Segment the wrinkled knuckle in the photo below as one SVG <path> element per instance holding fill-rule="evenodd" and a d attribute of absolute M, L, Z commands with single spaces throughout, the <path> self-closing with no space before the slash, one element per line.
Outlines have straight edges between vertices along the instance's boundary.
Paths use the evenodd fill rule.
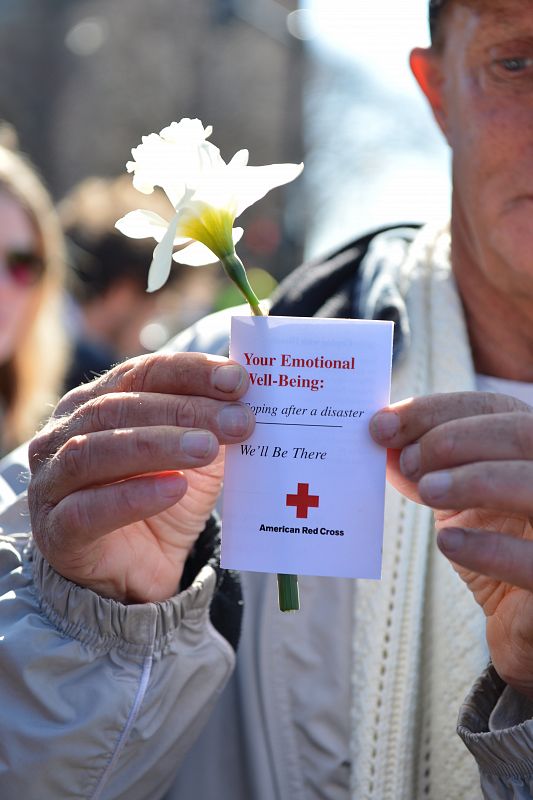
<path fill-rule="evenodd" d="M 50 536 L 49 523 L 50 514 L 54 506 L 49 500 L 47 494 L 39 481 L 32 480 L 28 487 L 28 505 L 32 529 L 32 536 L 42 554 L 48 558 L 52 548 L 52 537 Z"/>
<path fill-rule="evenodd" d="M 83 477 L 90 468 L 90 449 L 87 445 L 87 437 L 84 435 L 77 435 L 72 437 L 62 446 L 58 452 L 57 457 L 65 474 L 71 476 Z"/>
<path fill-rule="evenodd" d="M 87 405 L 87 411 L 89 415 L 89 421 L 90 429 L 94 431 L 101 431 L 119 427 L 117 419 L 117 404 L 113 395 L 106 394 L 93 398 Z"/>
<path fill-rule="evenodd" d="M 142 356 L 135 359 L 132 359 L 121 366 L 118 383 L 121 391 L 130 392 L 143 392 L 148 383 L 148 378 L 153 367 L 154 363 L 154 355 Z"/>
<path fill-rule="evenodd" d="M 136 435 L 135 444 L 139 457 L 150 466 L 161 457 L 161 444 L 159 440 L 155 438 L 149 429 L 148 430 L 138 429 Z"/>
<path fill-rule="evenodd" d="M 503 413 L 523 410 L 527 410 L 527 406 L 521 401 L 509 395 L 500 394 L 492 392 L 488 392 L 483 394 L 482 413 L 490 414 L 497 413 Z"/>
<path fill-rule="evenodd" d="M 523 412 L 526 414 L 531 414 L 533 410 L 528 404 L 521 400 L 517 398 L 511 396 L 505 395 L 505 397 L 509 407 L 508 408 L 509 411 Z"/>
<path fill-rule="evenodd" d="M 121 507 L 125 512 L 127 516 L 132 517 L 138 514 L 139 510 L 139 498 L 136 492 L 127 491 L 121 494 Z"/>
<path fill-rule="evenodd" d="M 203 371 L 208 369 L 208 365 L 206 357 L 202 354 L 198 353 L 190 353 L 186 354 L 181 354 L 182 358 L 176 362 L 176 367 L 178 371 L 181 384 L 185 386 L 193 386 L 198 384 L 200 374 L 203 378 L 207 375 L 202 375 Z"/>
<path fill-rule="evenodd" d="M 80 387 L 78 387 L 70 391 L 60 399 L 55 408 L 53 414 L 55 416 L 61 416 L 70 411 L 81 403 L 80 397 L 81 391 Z"/>
<path fill-rule="evenodd" d="M 92 387 L 95 381 L 93 381 L 88 384 L 83 384 L 72 389 L 62 397 L 56 406 L 53 413 L 53 418 L 61 417 L 71 413 L 75 409 L 83 404 L 91 393 Z"/>
<path fill-rule="evenodd" d="M 457 446 L 457 436 L 450 430 L 438 431 L 431 442 L 431 448 L 435 457 L 439 462 L 448 464 L 452 462 Z"/>
<path fill-rule="evenodd" d="M 43 494 L 41 487 L 41 483 L 37 478 L 32 478 L 29 483 L 27 492 L 28 506 L 33 528 L 35 522 L 42 513 L 44 507 Z"/>
<path fill-rule="evenodd" d="M 53 528 L 49 524 L 49 516 L 53 507 L 49 504 L 41 504 L 39 511 L 32 520 L 32 536 L 38 548 L 44 557 L 52 563 L 54 559 L 54 553 L 57 548 L 56 539 Z"/>
<path fill-rule="evenodd" d="M 28 448 L 28 460 L 31 473 L 34 474 L 39 469 L 46 459 L 47 455 L 49 451 L 46 445 L 49 440 L 49 434 L 39 433 L 30 441 Z"/>
<path fill-rule="evenodd" d="M 481 414 L 493 414 L 498 407 L 498 396 L 494 393 L 489 392 L 485 392 L 482 396 L 481 401 Z M 505 401 L 502 397 L 501 404 L 506 405 Z"/>
<path fill-rule="evenodd" d="M 531 459 L 533 452 L 533 415 L 523 411 L 518 411 L 513 415 L 515 439 L 516 445 L 521 456 L 527 459 Z"/>
<path fill-rule="evenodd" d="M 193 428 L 198 426 L 199 411 L 198 400 L 194 400 L 190 397 L 182 397 L 178 405 L 177 412 L 177 418 L 176 422 L 179 427 L 189 428 Z"/>
<path fill-rule="evenodd" d="M 438 401 L 441 395 L 436 395 L 435 398 L 431 397 L 427 399 L 424 410 L 424 415 L 427 421 L 427 430 L 433 430 L 442 424 L 442 410 Z"/>
<path fill-rule="evenodd" d="M 490 499 L 492 502 L 493 492 L 498 493 L 502 486 L 502 474 L 500 462 L 487 462 L 485 468 L 477 478 L 477 481 L 474 485 L 478 495 L 482 495 L 488 505 L 489 498 L 486 496 L 490 494 Z"/>
<path fill-rule="evenodd" d="M 508 543 L 508 539 L 503 535 L 493 534 L 495 535 L 490 536 L 490 542 L 488 548 L 490 551 L 490 556 L 492 561 L 497 564 L 507 566 L 509 562 Z"/>
<path fill-rule="evenodd" d="M 487 489 L 493 485 L 494 481 L 494 476 L 487 464 L 487 468 L 480 473 L 476 470 L 467 470 L 463 487 L 466 492 L 476 498 L 476 502 L 480 502 L 487 495 Z"/>
<path fill-rule="evenodd" d="M 76 532 L 90 531 L 92 527 L 92 520 L 89 507 L 86 503 L 81 502 L 79 498 L 72 494 L 61 504 L 61 508 L 56 507 L 61 519 L 61 526 L 65 531 Z"/>
<path fill-rule="evenodd" d="M 43 465 L 47 463 L 51 455 L 54 454 L 61 445 L 63 438 L 60 432 L 60 428 L 47 426 L 33 437 L 28 446 L 28 459 L 31 473 L 35 474 Z"/>

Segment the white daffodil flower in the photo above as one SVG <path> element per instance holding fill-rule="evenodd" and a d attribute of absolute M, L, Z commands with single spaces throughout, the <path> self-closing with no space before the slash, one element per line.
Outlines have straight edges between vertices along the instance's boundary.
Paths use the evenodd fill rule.
<path fill-rule="evenodd" d="M 152 133 L 142 138 L 142 143 L 131 151 L 134 160 L 126 163 L 127 172 L 134 173 L 133 180 L 134 187 L 143 193 L 148 194 L 152 193 L 155 186 L 160 186 L 164 190 L 172 204 L 176 205 L 183 197 L 189 180 L 193 180 L 204 164 L 209 164 L 211 156 L 219 155 L 219 149 L 206 140 L 212 134 L 212 126 L 204 127 L 199 119 L 185 119 L 166 127 L 158 134 Z"/>
<path fill-rule="evenodd" d="M 183 119 L 178 123 L 174 122 L 158 133 L 143 137 L 142 144 L 132 150 L 134 160 L 127 163 L 127 170 L 134 173 L 133 184 L 139 191 L 150 194 L 156 185 L 161 187 L 169 199 L 174 213 L 169 221 L 152 212 L 141 209 L 127 214 L 115 224 L 123 234 L 136 238 L 153 237 L 157 242 L 148 278 L 148 291 L 154 291 L 164 285 L 170 272 L 172 258 L 179 263 L 197 266 L 213 263 L 220 260 L 230 276 L 237 284 L 253 308 L 258 303 L 247 281 L 242 265 L 235 253 L 235 245 L 243 234 L 242 228 L 233 228 L 235 219 L 246 209 L 274 188 L 290 182 L 302 172 L 303 164 L 282 164 L 253 167 L 248 166 L 248 150 L 240 150 L 227 164 L 222 158 L 218 148 L 207 140 L 213 128 L 203 126 L 200 120 Z"/>
<path fill-rule="evenodd" d="M 132 150 L 133 161 L 127 162 L 127 171 L 133 173 L 133 186 L 143 193 L 150 194 L 156 186 L 161 187 L 168 198 L 172 212 L 168 220 L 151 211 L 141 209 L 128 213 L 115 224 L 125 235 L 135 238 L 153 237 L 157 243 L 148 275 L 148 291 L 154 291 L 164 285 L 170 272 L 172 260 L 196 266 L 212 263 L 219 260 L 230 278 L 244 295 L 254 315 L 263 316 L 259 302 L 249 283 L 242 263 L 235 252 L 235 245 L 243 234 L 242 228 L 233 228 L 235 220 L 243 211 L 276 187 L 290 182 L 301 173 L 304 164 L 280 164 L 257 167 L 248 167 L 248 150 L 238 151 L 228 163 L 223 160 L 217 147 L 207 141 L 212 131 L 211 126 L 205 127 L 199 119 L 182 119 L 179 123 L 173 122 L 158 134 L 152 133 L 142 139 L 142 144 Z M 296 575 L 278 575 L 279 608 L 283 611 L 299 610 L 298 581 Z"/>

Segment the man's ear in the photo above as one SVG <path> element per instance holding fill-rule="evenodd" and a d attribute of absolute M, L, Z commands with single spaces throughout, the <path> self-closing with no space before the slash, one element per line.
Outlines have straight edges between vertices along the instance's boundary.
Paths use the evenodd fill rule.
<path fill-rule="evenodd" d="M 449 142 L 449 134 L 446 104 L 443 91 L 444 79 L 442 67 L 442 57 L 430 48 L 414 48 L 410 55 L 410 66 L 413 74 L 429 103 L 431 107 L 436 120 L 445 137 Z"/>

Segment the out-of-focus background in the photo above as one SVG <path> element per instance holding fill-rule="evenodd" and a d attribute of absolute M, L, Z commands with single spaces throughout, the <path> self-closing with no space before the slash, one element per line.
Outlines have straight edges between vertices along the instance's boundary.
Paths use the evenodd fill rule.
<path fill-rule="evenodd" d="M 214 127 L 213 139 L 227 160 L 241 147 L 251 150 L 250 164 L 305 161 L 304 175 L 293 184 L 274 191 L 242 215 L 245 236 L 238 250 L 263 295 L 304 258 L 325 253 L 371 228 L 388 222 L 419 221 L 448 214 L 448 153 L 409 72 L 407 58 L 411 46 L 428 43 L 426 0 L 305 0 L 118 0 L 0 0 L 0 118 L 14 127 L 21 150 L 28 153 L 58 203 L 87 177 L 117 178 L 141 137 L 185 116 L 198 118 Z M 126 332 L 119 356 L 155 349 L 166 337 L 208 311 L 240 300 L 232 295 L 217 266 L 199 269 L 183 268 L 172 285 L 145 311 L 139 310 L 129 340 Z M 96 234 L 79 229 L 79 216 L 96 216 L 107 203 L 110 216 L 122 214 L 121 200 L 111 199 L 110 186 L 91 187 L 93 211 L 72 210 L 72 196 L 63 207 L 63 226 L 73 231 L 68 255 L 84 285 L 81 292 L 74 287 L 66 324 L 79 327 L 109 322 L 134 296 L 121 292 L 107 308 L 94 303 L 87 315 L 87 284 L 94 282 L 95 261 L 101 256 L 90 243 Z M 120 334 L 115 330 L 105 334 L 117 343 Z M 137 260 L 150 260 L 144 251 Z"/>

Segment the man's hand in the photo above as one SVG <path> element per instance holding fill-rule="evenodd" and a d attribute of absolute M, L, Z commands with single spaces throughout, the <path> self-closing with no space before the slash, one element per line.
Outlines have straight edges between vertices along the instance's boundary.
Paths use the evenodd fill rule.
<path fill-rule="evenodd" d="M 388 448 L 388 479 L 403 495 L 434 508 L 439 548 L 449 558 L 484 610 L 487 618 L 487 638 L 494 665 L 501 677 L 521 692 L 533 698 L 533 409 L 519 401 L 502 395 L 479 393 L 459 393 L 438 395 L 402 402 L 378 413 L 371 422 L 371 433 L 378 443 Z"/>
<path fill-rule="evenodd" d="M 220 490 L 224 462 L 218 445 L 242 442 L 251 434 L 255 419 L 247 406 L 237 402 L 247 389 L 249 376 L 241 366 L 226 359 L 197 354 L 145 355 L 117 366 L 103 376 L 68 393 L 58 405 L 48 424 L 31 442 L 29 450 L 32 477 L 28 493 L 34 539 L 43 554 L 58 573 L 105 596 L 125 602 L 142 602 L 168 599 L 176 592 L 187 556 L 210 515 Z"/>

